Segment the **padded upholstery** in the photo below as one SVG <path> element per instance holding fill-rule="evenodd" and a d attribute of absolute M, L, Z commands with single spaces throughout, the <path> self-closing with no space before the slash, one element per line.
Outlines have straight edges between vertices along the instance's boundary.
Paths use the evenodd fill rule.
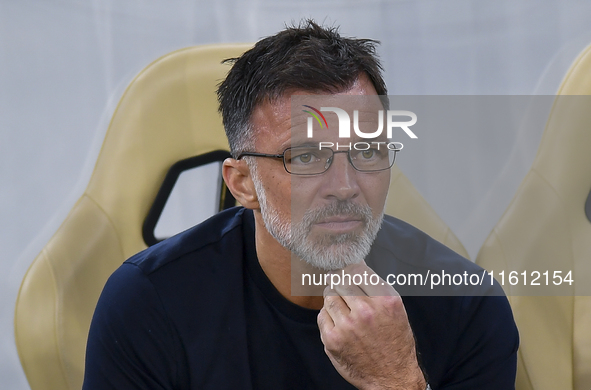
<path fill-rule="evenodd" d="M 425 232 L 435 239 L 452 249 L 466 258 L 469 258 L 468 253 L 459 240 L 443 220 L 439 217 L 406 176 L 405 176 L 395 164 L 392 168 L 391 181 L 385 209 L 386 214 L 392 215 L 407 222 Z"/>
<path fill-rule="evenodd" d="M 80 389 L 82 381 L 86 340 L 92 314 L 102 288 L 108 277 L 125 259 L 146 247 L 142 237 L 142 224 L 169 167 L 179 160 L 218 149 L 228 149 L 217 107 L 215 95 L 216 85 L 225 75 L 230 66 L 219 64 L 222 59 L 238 56 L 251 45 L 242 44 L 195 47 L 176 51 L 157 60 L 141 72 L 127 88 L 113 116 L 88 187 L 58 230 L 30 267 L 21 286 L 16 309 L 15 328 L 17 345 L 22 364 L 32 389 Z"/>
<path fill-rule="evenodd" d="M 229 68 L 219 63 L 223 59 L 237 56 L 250 46 L 242 44 L 193 47 L 176 51 L 156 60 L 140 73 L 127 88 L 114 114 L 88 186 L 61 226 L 32 264 L 23 281 L 16 306 L 15 328 L 17 348 L 30 385 L 33 390 L 79 389 L 82 385 L 86 339 L 94 308 L 106 279 L 125 259 L 146 247 L 142 238 L 142 224 L 169 167 L 179 160 L 218 149 L 228 149 L 217 107 L 215 88 Z M 464 248 L 398 169 L 394 167 L 392 187 L 387 211 L 416 225 L 466 256 Z"/>
<path fill-rule="evenodd" d="M 556 390 L 589 390 L 591 386 L 591 299 L 588 286 L 591 275 L 591 223 L 585 215 L 585 204 L 591 188 L 591 96 L 564 96 L 569 95 L 591 95 L 591 45 L 577 58 L 564 79 L 554 103 L 534 162 L 505 213 L 485 242 L 475 261 L 485 268 L 500 271 L 501 269 L 522 271 L 571 270 L 576 281 L 570 291 L 570 296 L 522 296 L 522 286 L 509 287 L 510 299 L 521 338 L 517 390 Z"/>

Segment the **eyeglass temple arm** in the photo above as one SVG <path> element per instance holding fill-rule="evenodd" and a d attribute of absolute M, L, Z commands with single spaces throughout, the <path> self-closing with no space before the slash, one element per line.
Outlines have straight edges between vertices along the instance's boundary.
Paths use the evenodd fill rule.
<path fill-rule="evenodd" d="M 284 154 L 268 154 L 253 152 L 243 152 L 239 154 L 238 155 L 235 159 L 238 160 L 242 159 L 242 157 L 248 156 L 263 157 L 282 158 L 283 158 Z"/>

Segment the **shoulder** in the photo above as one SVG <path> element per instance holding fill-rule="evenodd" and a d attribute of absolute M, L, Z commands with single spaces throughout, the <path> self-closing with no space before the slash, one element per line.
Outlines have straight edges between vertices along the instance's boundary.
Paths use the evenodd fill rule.
<path fill-rule="evenodd" d="M 188 230 L 161 242 L 131 257 L 118 268 L 111 276 L 103 291 L 102 296 L 126 294 L 126 298 L 117 300 L 123 311 L 141 301 L 151 301 L 165 309 L 169 316 L 177 318 L 185 318 L 184 313 L 188 310 L 192 311 L 210 303 L 213 298 L 197 300 L 193 297 L 214 297 L 219 303 L 229 299 L 240 290 L 242 284 L 244 252 L 243 247 L 243 223 L 251 223 L 246 215 L 250 211 L 240 208 L 234 208 L 222 212 Z"/>
<path fill-rule="evenodd" d="M 409 266 L 414 268 L 431 269 L 440 269 L 448 267 L 477 272 L 483 270 L 479 266 L 455 252 L 446 246 L 415 227 L 401 220 L 391 216 L 386 215 L 379 233 L 374 244 L 375 250 L 382 254 L 387 254 L 394 258 L 404 266 Z"/>
<path fill-rule="evenodd" d="M 157 374 L 159 380 L 177 372 L 177 377 L 185 376 L 184 345 L 210 334 L 215 330 L 228 319 L 228 311 L 232 313 L 231 319 L 235 322 L 240 320 L 241 314 L 239 304 L 243 278 L 243 223 L 250 223 L 247 210 L 235 208 L 220 213 L 203 223 L 134 255 L 125 262 L 111 275 L 102 292 L 95 310 L 88 339 L 87 368 L 97 383 L 114 375 L 122 376 L 114 382 L 125 383 L 128 379 L 141 384 L 136 388 L 150 388 L 155 387 L 142 381 Z M 171 383 L 178 378 L 168 378 L 166 383 Z M 142 366 L 148 369 L 148 376 L 142 370 Z"/>
<path fill-rule="evenodd" d="M 220 251 L 233 250 L 242 240 L 242 226 L 244 217 L 248 210 L 240 207 L 235 207 L 221 212 L 201 223 L 187 230 L 148 248 L 129 258 L 125 263 L 135 265 L 148 275 L 157 272 L 163 268 L 188 257 L 205 260 L 216 255 L 220 255 Z M 226 245 L 229 241 L 234 245 Z"/>

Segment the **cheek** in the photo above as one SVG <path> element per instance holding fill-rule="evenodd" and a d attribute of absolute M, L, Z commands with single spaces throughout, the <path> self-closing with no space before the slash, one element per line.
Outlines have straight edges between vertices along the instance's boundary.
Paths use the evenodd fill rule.
<path fill-rule="evenodd" d="M 292 185 L 290 177 L 279 173 L 265 175 L 264 180 L 265 191 L 267 195 L 268 202 L 272 204 L 276 210 L 280 211 L 282 214 L 287 216 L 291 215 Z"/>
<path fill-rule="evenodd" d="M 319 191 L 318 185 L 319 185 L 317 178 L 309 177 L 300 177 L 296 176 L 292 178 L 291 182 L 285 190 L 288 195 L 289 203 L 294 220 L 295 221 L 299 221 L 307 210 L 314 207 L 314 201 L 316 198 Z"/>
<path fill-rule="evenodd" d="M 365 187 L 365 195 L 368 202 L 370 206 L 376 215 L 382 212 L 384 207 L 390 183 L 389 179 L 389 175 L 379 174 L 367 181 Z"/>

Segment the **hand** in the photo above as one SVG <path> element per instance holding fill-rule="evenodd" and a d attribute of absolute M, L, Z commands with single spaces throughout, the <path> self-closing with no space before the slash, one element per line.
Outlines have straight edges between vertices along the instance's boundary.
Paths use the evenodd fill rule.
<path fill-rule="evenodd" d="M 342 377 L 359 389 L 426 389 L 426 381 L 417 361 L 414 338 L 401 297 L 394 289 L 380 278 L 366 264 L 356 264 L 344 268 L 343 273 L 350 275 L 365 275 L 365 280 L 375 282 L 379 280 L 378 284 L 348 285 L 342 283 L 331 288 L 327 286 L 324 293 L 324 305 L 318 316 L 318 323 L 326 354 Z"/>

